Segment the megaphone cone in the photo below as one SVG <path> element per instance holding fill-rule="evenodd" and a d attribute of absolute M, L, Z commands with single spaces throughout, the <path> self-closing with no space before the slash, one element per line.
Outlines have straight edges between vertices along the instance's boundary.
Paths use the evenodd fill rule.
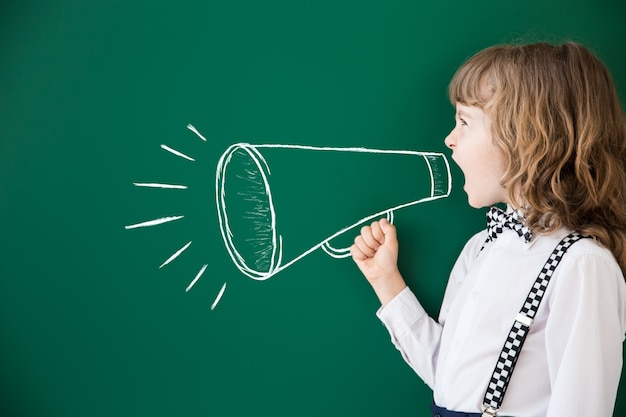
<path fill-rule="evenodd" d="M 344 233 L 377 217 L 387 215 L 391 222 L 394 210 L 449 196 L 451 188 L 450 166 L 444 155 L 439 153 L 352 148 L 338 148 L 289 145 L 255 145 L 239 143 L 231 146 L 223 153 L 217 165 L 216 182 L 216 203 L 221 233 L 228 252 L 236 267 L 245 275 L 256 280 L 268 279 L 318 248 L 335 257 L 349 256 L 349 248 L 337 247 L 331 243 Z M 389 187 L 397 178 L 408 182 L 405 187 Z M 354 173 L 349 175 L 342 171 L 347 167 Z M 392 167 L 384 172 L 379 171 L 381 166 Z"/>

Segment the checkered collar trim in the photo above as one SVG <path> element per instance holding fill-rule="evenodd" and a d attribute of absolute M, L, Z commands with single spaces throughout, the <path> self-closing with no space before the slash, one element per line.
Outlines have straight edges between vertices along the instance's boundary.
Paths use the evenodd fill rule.
<path fill-rule="evenodd" d="M 487 213 L 487 229 L 488 235 L 486 243 L 495 239 L 506 229 L 514 230 L 525 243 L 529 243 L 532 239 L 533 235 L 531 229 L 525 225 L 525 221 L 523 216 L 519 211 L 508 208 L 506 212 L 497 207 L 491 207 Z"/>

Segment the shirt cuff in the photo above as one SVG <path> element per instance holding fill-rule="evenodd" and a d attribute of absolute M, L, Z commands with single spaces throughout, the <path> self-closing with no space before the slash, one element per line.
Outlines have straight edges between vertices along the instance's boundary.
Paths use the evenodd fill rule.
<path fill-rule="evenodd" d="M 411 290 L 407 286 L 387 304 L 379 309 L 375 314 L 388 329 L 391 334 L 397 338 L 401 337 L 419 320 L 427 314 Z"/>

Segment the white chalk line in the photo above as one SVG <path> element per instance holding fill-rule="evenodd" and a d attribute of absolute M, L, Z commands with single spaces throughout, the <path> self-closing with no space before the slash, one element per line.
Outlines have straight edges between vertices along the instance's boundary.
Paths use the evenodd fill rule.
<path fill-rule="evenodd" d="M 325 147 L 305 145 L 274 144 L 265 144 L 253 145 L 245 143 L 239 143 L 238 146 L 250 146 L 254 148 L 275 148 L 296 149 L 316 151 L 352 152 L 363 153 L 391 154 L 412 155 L 435 156 L 442 156 L 442 154 L 437 152 L 428 152 L 405 150 L 394 150 L 378 149 L 358 147 Z"/>
<path fill-rule="evenodd" d="M 162 143 L 161 148 L 175 155 L 183 158 L 193 162 L 196 160 L 188 156 L 181 152 L 171 148 L 168 146 L 163 144 Z"/>
<path fill-rule="evenodd" d="M 322 242 L 321 246 L 322 250 L 330 256 L 337 259 L 346 258 L 351 256 L 351 247 L 337 248 L 330 245 L 331 237 Z M 386 217 L 388 221 L 392 224 L 394 223 L 394 213 L 393 209 L 386 212 Z M 363 223 L 365 221 L 362 221 L 352 226 L 353 228 Z M 345 232 L 350 229 L 344 229 Z"/>
<path fill-rule="evenodd" d="M 266 173 L 270 169 L 263 156 L 252 146 L 245 144 L 234 144 L 225 151 L 218 162 L 216 174 L 216 201 L 218 208 L 218 220 L 223 238 L 226 244 L 226 248 L 232 260 L 240 271 L 251 278 L 256 279 L 265 279 L 269 278 L 266 273 L 260 273 L 247 265 L 244 259 L 235 247 L 233 240 L 233 234 L 230 228 L 226 209 L 224 186 L 225 180 L 224 174 L 227 166 L 230 162 L 233 155 L 236 150 L 244 150 L 254 162 L 258 168 L 263 180 L 266 194 L 269 200 L 269 207 L 271 222 L 271 229 L 275 231 L 275 216 L 273 203 Z M 282 247 L 276 245 L 276 237 L 274 233 L 272 237 L 272 249 L 271 264 L 268 270 L 273 271 L 279 265 L 282 258 Z M 278 264 L 276 260 L 277 253 L 279 260 Z"/>
<path fill-rule="evenodd" d="M 222 297 L 225 291 L 227 283 L 224 283 L 214 301 L 212 305 L 211 306 L 211 310 L 214 310 L 217 305 Z"/>
<path fill-rule="evenodd" d="M 189 242 L 177 251 L 166 260 L 163 264 L 159 266 L 159 269 L 163 268 L 163 267 L 171 262 L 175 259 L 183 252 L 192 244 L 192 241 L 189 241 Z"/>
<path fill-rule="evenodd" d="M 200 270 L 196 276 L 193 280 L 188 286 L 185 291 L 188 292 L 196 283 L 199 279 L 204 273 L 208 265 L 209 264 L 205 264 Z"/>
<path fill-rule="evenodd" d="M 159 183 L 140 183 L 134 182 L 133 184 L 138 187 L 158 188 L 169 189 L 186 189 L 189 187 L 182 185 L 171 184 Z"/>
<path fill-rule="evenodd" d="M 169 217 L 165 217 L 134 224 L 129 225 L 125 226 L 125 229 L 133 229 L 142 227 L 146 227 L 158 225 L 169 222 L 178 220 L 183 218 L 185 216 L 173 216 Z"/>
<path fill-rule="evenodd" d="M 201 139 L 206 142 L 207 140 L 193 125 L 189 124 L 188 123 L 187 128 L 194 133 Z"/>

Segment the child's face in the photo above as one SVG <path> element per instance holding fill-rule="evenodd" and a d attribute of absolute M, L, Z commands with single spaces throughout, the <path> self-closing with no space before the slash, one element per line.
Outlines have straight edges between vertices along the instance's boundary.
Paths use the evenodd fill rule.
<path fill-rule="evenodd" d="M 456 126 L 445 139 L 445 143 L 452 151 L 452 158 L 462 170 L 465 177 L 464 189 L 468 196 L 469 204 L 473 207 L 478 208 L 492 205 L 501 202 L 508 203 L 508 194 L 500 182 L 506 170 L 506 163 L 504 154 L 493 144 L 491 132 L 491 118 L 478 107 L 456 104 Z"/>

